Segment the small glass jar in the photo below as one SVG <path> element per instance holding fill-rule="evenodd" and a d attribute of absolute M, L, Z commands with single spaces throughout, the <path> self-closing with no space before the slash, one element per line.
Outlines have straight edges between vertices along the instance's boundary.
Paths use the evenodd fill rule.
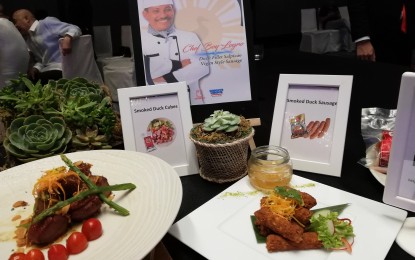
<path fill-rule="evenodd" d="M 248 173 L 251 184 L 257 189 L 267 192 L 273 190 L 277 186 L 284 186 L 288 185 L 292 178 L 293 171 L 292 164 L 288 151 L 282 147 L 270 145 L 256 147 L 251 153 L 251 155 L 248 161 Z"/>

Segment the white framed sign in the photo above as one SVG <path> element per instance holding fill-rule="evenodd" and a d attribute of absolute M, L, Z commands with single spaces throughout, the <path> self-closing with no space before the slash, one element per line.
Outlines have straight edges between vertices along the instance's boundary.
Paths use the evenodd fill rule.
<path fill-rule="evenodd" d="M 194 174 L 198 173 L 198 166 L 195 148 L 188 136 L 192 127 L 192 121 L 189 98 L 187 90 L 187 86 L 185 82 L 179 82 L 177 83 L 163 84 L 155 86 L 145 86 L 117 89 L 118 93 L 124 144 L 125 150 L 130 150 L 147 153 L 158 157 L 164 160 L 174 167 L 180 176 Z"/>
<path fill-rule="evenodd" d="M 402 76 L 397 109 L 397 113 L 393 135 L 392 144 L 389 161 L 383 198 L 383 202 L 405 209 L 410 210 L 415 212 L 415 130 L 415 73 L 407 72 Z"/>
<path fill-rule="evenodd" d="M 414 130 L 415 124 L 415 73 L 411 72 L 405 72 L 402 76 L 398 101 L 395 127 L 393 131 L 392 144 L 389 160 L 383 197 L 383 201 L 388 204 L 404 209 L 415 212 L 415 134 Z M 415 234 L 415 217 L 408 217 L 405 221 L 401 229 L 396 238 L 397 244 L 405 251 L 415 257 L 415 247 L 413 241 Z"/>
<path fill-rule="evenodd" d="M 281 146 L 287 149 L 293 162 L 293 169 L 335 176 L 340 176 L 342 164 L 347 124 L 353 77 L 348 75 L 313 75 L 281 74 L 279 79 L 269 144 Z"/>

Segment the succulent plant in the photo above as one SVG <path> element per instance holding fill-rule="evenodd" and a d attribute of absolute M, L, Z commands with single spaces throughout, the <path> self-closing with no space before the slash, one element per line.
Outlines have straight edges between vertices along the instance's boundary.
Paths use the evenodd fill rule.
<path fill-rule="evenodd" d="M 43 86 L 39 81 L 34 85 L 27 77 L 22 76 L 17 80 L 13 81 L 13 83 L 0 93 L 0 100 L 2 100 L 1 106 L 3 107 L 7 104 L 8 108 L 12 109 L 16 115 L 16 117 L 22 117 L 37 114 L 42 114 L 44 110 L 51 108 L 56 108 L 58 105 L 58 99 L 55 95 L 54 89 L 47 84 Z M 23 85 L 26 87 L 26 91 L 22 91 Z"/>
<path fill-rule="evenodd" d="M 66 150 L 66 145 L 70 151 L 80 149 L 99 149 L 122 143 L 122 130 L 119 116 L 113 108 L 111 99 L 104 87 L 80 77 L 71 79 L 51 80 L 43 86 L 40 81 L 35 84 L 30 81 L 26 75 L 20 75 L 18 79 L 11 80 L 11 83 L 0 90 L 0 117 L 4 124 L 7 131 L 4 143 L 5 148 L 8 152 L 7 165 L 11 166 L 17 161 L 29 161 L 48 156 Z M 87 146 L 83 146 L 82 138 L 93 133 Z M 76 144 L 72 145 L 72 136 L 79 136 L 73 139 Z M 41 117 L 30 117 L 37 114 Z"/>
<path fill-rule="evenodd" d="M 64 92 L 65 98 L 68 100 L 75 97 L 80 96 L 86 97 L 87 95 L 89 100 L 99 102 L 103 99 L 104 95 L 103 91 L 98 84 L 92 83 L 87 80 L 83 78 L 75 78 L 71 80 L 62 81 L 62 80 L 57 82 L 59 88 L 59 84 L 63 82 L 64 82 L 62 88 Z"/>
<path fill-rule="evenodd" d="M 253 131 L 249 121 L 242 116 L 237 116 L 227 111 L 217 110 L 203 121 L 205 122 L 192 128 L 190 134 L 191 138 L 198 141 L 206 143 L 213 143 L 217 144 L 222 143 L 229 143 L 249 135 Z"/>
<path fill-rule="evenodd" d="M 72 137 L 72 144 L 74 148 L 79 149 L 111 149 L 112 147 L 108 143 L 108 139 L 106 135 L 99 135 L 98 132 L 98 128 L 96 125 L 91 128 L 87 127 L 85 131 L 79 130 L 81 129 L 76 129 L 76 133 L 77 134 Z"/>
<path fill-rule="evenodd" d="M 71 139 L 72 135 L 71 131 L 67 127 L 63 119 L 58 117 L 52 117 L 48 119 L 40 115 L 33 115 L 26 117 L 21 117 L 13 120 L 6 132 L 6 137 L 3 144 L 6 150 L 20 161 L 27 162 L 64 152 L 68 143 Z"/>
<path fill-rule="evenodd" d="M 83 129 L 96 125 L 101 133 L 109 137 L 112 133 L 116 122 L 116 116 L 111 106 L 111 98 L 105 95 L 103 89 L 97 84 L 91 83 L 87 80 L 83 78 L 75 78 L 70 80 L 66 79 L 61 79 L 57 81 L 50 81 L 49 84 L 55 89 L 57 94 L 60 95 L 61 101 L 58 109 L 51 108 L 44 111 L 45 114 L 51 115 L 62 116 L 75 135 L 76 129 Z"/>
<path fill-rule="evenodd" d="M 213 131 L 218 131 L 231 132 L 236 131 L 241 121 L 240 116 L 238 116 L 227 111 L 220 110 L 216 110 L 213 114 L 210 115 L 210 117 L 205 119 L 203 126 L 203 130 L 208 132 Z"/>
<path fill-rule="evenodd" d="M 11 114 L 14 114 L 15 107 L 19 99 L 18 96 L 27 91 L 28 91 L 28 89 L 25 84 L 22 78 L 26 78 L 24 77 L 26 76 L 21 74 L 18 79 L 11 79 L 9 84 L 5 86 L 6 87 L 0 89 L 0 109 L 3 111 L 7 111 Z"/>

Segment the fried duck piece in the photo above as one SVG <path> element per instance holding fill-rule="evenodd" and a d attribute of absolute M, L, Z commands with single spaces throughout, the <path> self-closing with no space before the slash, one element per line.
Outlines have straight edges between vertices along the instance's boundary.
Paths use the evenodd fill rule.
<path fill-rule="evenodd" d="M 275 234 L 271 234 L 267 236 L 266 243 L 267 250 L 270 252 L 287 251 L 292 250 L 296 250 L 317 249 L 322 248 L 322 243 L 318 240 L 318 236 L 316 232 L 304 232 L 302 235 L 302 239 L 300 242 L 296 243 L 289 240 L 285 239 L 281 236 Z"/>
<path fill-rule="evenodd" d="M 304 225 L 308 225 L 310 221 L 309 222 L 310 217 L 311 219 L 312 213 L 310 209 L 316 205 L 317 203 L 315 198 L 307 193 L 303 192 L 299 192 L 302 197 L 304 204 L 303 206 L 297 206 L 297 207 L 294 214 L 295 219 L 297 220 Z"/>
<path fill-rule="evenodd" d="M 294 218 L 297 220 L 305 226 L 306 226 L 310 223 L 310 219 L 312 215 L 312 213 L 309 209 L 302 207 L 298 207 L 295 209 Z"/>
<path fill-rule="evenodd" d="M 258 232 L 261 236 L 266 237 L 270 234 L 274 233 L 273 232 L 272 230 L 265 226 L 260 224 L 260 223 L 257 219 L 255 223 L 255 224 L 258 230 Z"/>
<path fill-rule="evenodd" d="M 303 207 L 297 207 L 295 210 L 294 217 L 296 220 L 305 226 L 307 226 L 310 222 L 310 218 L 312 214 L 312 213 L 310 210 Z M 259 225 L 259 223 L 257 226 L 259 234 L 260 234 L 265 237 L 273 232 L 271 229 L 263 225 Z"/>
<path fill-rule="evenodd" d="M 317 203 L 316 199 L 314 197 L 307 193 L 303 192 L 300 191 L 300 193 L 304 203 L 303 207 L 309 209 L 310 209 L 316 205 Z"/>
<path fill-rule="evenodd" d="M 261 209 L 257 210 L 254 214 L 256 218 L 256 224 L 268 228 L 274 232 L 289 240 L 297 243 L 302 240 L 302 235 L 304 231 L 302 227 L 298 224 L 294 222 L 290 221 L 283 217 L 279 215 L 272 212 L 270 208 L 266 207 L 262 207 Z"/>

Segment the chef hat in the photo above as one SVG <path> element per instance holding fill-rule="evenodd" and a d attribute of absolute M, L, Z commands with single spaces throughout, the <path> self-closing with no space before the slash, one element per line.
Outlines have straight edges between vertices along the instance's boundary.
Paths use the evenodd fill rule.
<path fill-rule="evenodd" d="M 173 5 L 173 0 L 143 0 L 143 8 L 154 7 L 152 6 L 167 5 Z"/>

